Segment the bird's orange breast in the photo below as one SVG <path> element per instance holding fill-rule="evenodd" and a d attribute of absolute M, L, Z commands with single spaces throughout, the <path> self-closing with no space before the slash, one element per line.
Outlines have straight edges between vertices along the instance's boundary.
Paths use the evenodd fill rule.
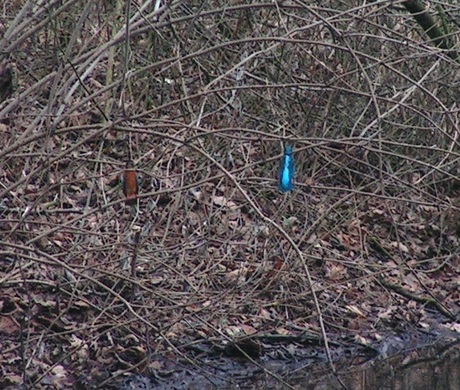
<path fill-rule="evenodd" d="M 124 172 L 123 189 L 123 191 L 126 197 L 129 198 L 135 197 L 138 193 L 138 184 L 136 171 L 132 170 L 128 170 Z"/>

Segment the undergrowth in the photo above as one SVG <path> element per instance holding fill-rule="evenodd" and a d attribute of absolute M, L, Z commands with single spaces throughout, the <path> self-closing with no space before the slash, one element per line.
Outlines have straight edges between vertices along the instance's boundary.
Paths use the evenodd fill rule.
<path fill-rule="evenodd" d="M 452 277 L 458 272 L 458 74 L 459 63 L 431 44 L 399 2 L 274 2 L 270 3 L 210 1 L 124 3 L 67 1 L 4 1 L 0 27 L 3 37 L 0 43 L 3 74 L 7 81 L 0 107 L 0 272 L 4 384 L 25 384 L 36 389 L 50 382 L 57 387 L 75 384 L 108 386 L 132 372 L 150 373 L 158 368 L 155 356 L 162 355 L 200 366 L 193 346 L 205 344 L 212 350 L 230 345 L 251 360 L 264 353 L 261 336 L 315 334 L 321 346 L 344 335 L 369 339 L 404 320 L 420 327 L 431 314 L 448 325 L 454 323 L 459 299 Z M 276 185 L 283 144 L 294 144 L 296 187 L 292 193 L 280 194 Z M 137 206 L 126 206 L 118 178 L 130 158 L 142 177 Z M 458 20 L 459 6 L 440 3 L 454 28 Z M 251 351 L 240 340 L 254 340 Z M 393 286 L 399 286 L 412 295 L 404 296 Z"/>

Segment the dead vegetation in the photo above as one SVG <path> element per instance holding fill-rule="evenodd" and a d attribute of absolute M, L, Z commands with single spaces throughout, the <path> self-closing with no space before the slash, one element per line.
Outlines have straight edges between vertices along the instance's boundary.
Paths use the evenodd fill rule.
<path fill-rule="evenodd" d="M 421 329 L 442 328 L 458 331 L 459 287 L 458 105 L 459 63 L 429 43 L 410 15 L 396 2 L 271 2 L 131 2 L 69 1 L 5 1 L 1 22 L 2 84 L 0 112 L 0 331 L 2 388 L 22 385 L 28 388 L 114 387 L 131 374 L 164 375 L 183 363 L 206 373 L 205 357 L 213 354 L 242 355 L 256 363 L 276 337 L 309 338 L 333 360 L 328 343 L 347 336 L 359 344 L 371 344 L 388 330 L 407 324 Z M 296 189 L 289 195 L 279 194 L 276 178 L 284 141 L 294 144 L 297 168 Z M 138 207 L 126 207 L 118 180 L 127 159 L 133 159 L 142 178 Z M 452 39 L 457 39 L 460 7 L 445 2 L 438 16 L 452 29 Z"/>

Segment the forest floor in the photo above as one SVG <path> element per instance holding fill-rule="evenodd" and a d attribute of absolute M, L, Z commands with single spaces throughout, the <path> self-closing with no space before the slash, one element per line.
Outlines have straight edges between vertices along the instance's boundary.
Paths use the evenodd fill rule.
<path fill-rule="evenodd" d="M 431 347 L 441 357 L 443 348 L 460 340 L 460 221 L 459 62 L 455 53 L 424 34 L 405 2 L 319 1 L 169 1 L 113 2 L 4 0 L 0 13 L 0 389 L 101 389 L 295 387 L 328 373 L 344 378 L 349 367 L 404 354 L 413 363 L 422 347 Z M 456 1 L 426 8 L 443 29 L 448 47 L 460 47 Z M 295 165 L 295 188 L 286 194 L 278 190 L 279 170 L 286 145 L 292 146 Z M 135 205 L 126 204 L 119 176 L 129 183 Z M 128 160 L 133 162 L 132 175 L 126 172 Z"/>
<path fill-rule="evenodd" d="M 273 198 L 259 206 L 266 220 L 246 208 L 248 201 L 244 196 L 228 199 L 213 186 L 183 193 L 155 190 L 154 195 L 144 194 L 148 189 L 144 182 L 138 205 L 126 206 L 120 192 L 117 175 L 100 177 L 115 188 L 113 203 L 82 208 L 89 196 L 90 186 L 76 187 L 63 206 L 40 199 L 41 209 L 19 221 L 14 208 L 2 209 L 2 231 L 10 241 L 10 251 L 4 251 L 0 265 L 1 296 L 0 301 L 2 388 L 20 386 L 26 377 L 33 388 L 44 388 L 49 385 L 61 388 L 119 387 L 128 380 L 147 378 L 157 387 L 169 383 L 191 383 L 199 377 L 220 388 L 225 384 L 230 387 L 266 372 L 281 382 L 295 373 L 319 363 L 325 371 L 331 369 L 330 364 L 361 363 L 380 356 L 386 356 L 444 340 L 459 339 L 459 247 L 454 220 L 420 200 L 408 210 L 400 200 L 370 198 L 351 192 L 330 196 L 331 190 L 316 183 L 299 184 L 292 194 L 282 195 L 274 187 Z M 35 201 L 32 183 L 25 192 L 15 194 L 16 199 Z M 81 174 L 91 175 L 82 165 Z"/>

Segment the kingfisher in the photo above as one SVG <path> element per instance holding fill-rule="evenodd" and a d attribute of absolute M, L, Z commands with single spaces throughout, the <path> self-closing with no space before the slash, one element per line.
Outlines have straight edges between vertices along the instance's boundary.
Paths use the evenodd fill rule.
<path fill-rule="evenodd" d="M 139 181 L 137 173 L 134 168 L 134 164 L 132 160 L 127 161 L 125 170 L 122 175 L 121 179 L 122 183 L 123 192 L 126 197 L 126 205 L 133 205 L 137 203 L 136 199 L 138 194 L 139 188 Z"/>
<path fill-rule="evenodd" d="M 286 145 L 284 150 L 284 154 L 281 163 L 279 177 L 279 189 L 283 192 L 288 192 L 293 190 L 294 188 L 295 164 L 293 156 L 293 150 L 292 146 Z"/>

